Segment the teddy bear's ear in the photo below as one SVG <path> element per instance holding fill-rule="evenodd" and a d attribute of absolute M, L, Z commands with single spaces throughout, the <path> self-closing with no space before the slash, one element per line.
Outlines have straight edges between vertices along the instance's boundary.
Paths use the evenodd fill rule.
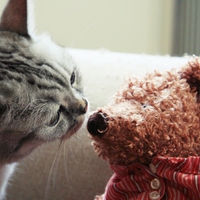
<path fill-rule="evenodd" d="M 197 94 L 197 101 L 200 102 L 200 58 L 195 58 L 195 59 L 189 62 L 186 67 L 184 67 L 180 73 L 181 77 L 182 78 L 186 79 L 188 84 L 190 85 L 191 91 L 192 92 L 196 92 Z"/>

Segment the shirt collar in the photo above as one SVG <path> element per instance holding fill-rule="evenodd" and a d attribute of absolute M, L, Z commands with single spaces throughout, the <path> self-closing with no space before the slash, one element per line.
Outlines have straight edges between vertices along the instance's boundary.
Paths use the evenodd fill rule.
<path fill-rule="evenodd" d="M 118 165 L 111 165 L 111 169 L 116 173 L 119 178 L 121 177 L 121 178 L 125 176 L 137 173 L 139 171 L 143 170 L 152 171 L 152 173 L 154 173 L 151 168 L 152 164 L 155 166 L 156 173 L 158 174 L 162 173 L 163 169 L 164 168 L 168 167 L 170 170 L 175 171 L 183 172 L 186 174 L 192 174 L 196 175 L 200 174 L 200 157 L 198 156 L 191 156 L 187 158 L 175 157 L 169 157 L 157 156 L 153 158 L 151 163 L 150 166 L 146 166 L 138 163 L 134 163 L 126 166 Z"/>

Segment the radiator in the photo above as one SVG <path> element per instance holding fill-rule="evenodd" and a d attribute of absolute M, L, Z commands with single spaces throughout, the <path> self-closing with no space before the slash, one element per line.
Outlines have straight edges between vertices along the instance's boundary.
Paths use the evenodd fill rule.
<path fill-rule="evenodd" d="M 186 53 L 186 54 L 193 55 L 200 55 L 200 0 L 176 0 L 175 2 L 174 15 L 174 21 L 173 42 L 173 47 L 172 54 L 180 56 Z"/>

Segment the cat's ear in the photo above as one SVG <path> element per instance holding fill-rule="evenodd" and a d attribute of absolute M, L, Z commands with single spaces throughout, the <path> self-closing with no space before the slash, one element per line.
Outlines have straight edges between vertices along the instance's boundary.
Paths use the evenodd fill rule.
<path fill-rule="evenodd" d="M 20 35 L 28 37 L 29 36 L 28 29 L 28 16 L 27 9 L 28 11 L 27 4 L 27 0 L 9 0 L 5 8 L 1 17 L 0 24 L 0 31 L 8 31 L 17 33 Z"/>

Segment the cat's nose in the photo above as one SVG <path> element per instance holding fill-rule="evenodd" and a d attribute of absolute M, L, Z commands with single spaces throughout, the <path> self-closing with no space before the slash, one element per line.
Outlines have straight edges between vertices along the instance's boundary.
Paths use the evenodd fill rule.
<path fill-rule="evenodd" d="M 90 116 L 87 123 L 87 128 L 89 133 L 94 136 L 98 136 L 100 137 L 104 135 L 108 129 L 108 125 L 107 118 L 105 114 L 101 112 L 96 112 Z"/>
<path fill-rule="evenodd" d="M 86 99 L 82 99 L 80 102 L 80 104 L 78 108 L 79 113 L 81 114 L 85 114 L 87 112 L 88 108 L 88 101 Z"/>

